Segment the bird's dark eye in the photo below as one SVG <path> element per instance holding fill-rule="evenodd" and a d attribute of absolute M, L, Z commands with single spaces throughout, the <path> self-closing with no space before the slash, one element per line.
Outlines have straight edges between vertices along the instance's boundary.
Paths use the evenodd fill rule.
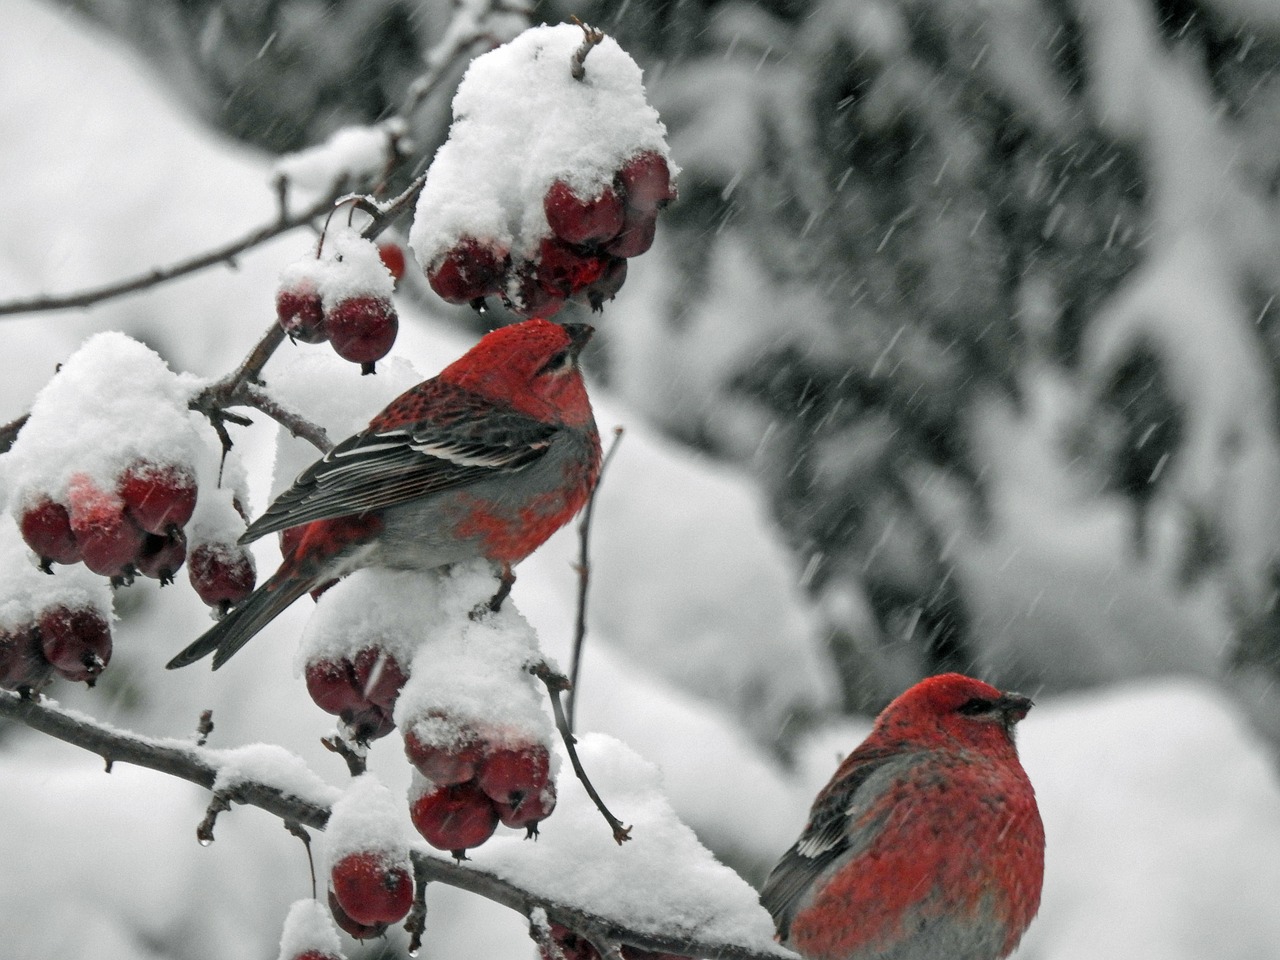
<path fill-rule="evenodd" d="M 558 351 L 547 360 L 538 371 L 539 375 L 558 371 L 565 368 L 569 359 L 569 351 L 567 349 Z"/>
<path fill-rule="evenodd" d="M 992 701 L 977 697 L 973 697 L 957 708 L 957 712 L 967 716 L 974 716 L 989 712 L 993 709 L 994 705 Z"/>

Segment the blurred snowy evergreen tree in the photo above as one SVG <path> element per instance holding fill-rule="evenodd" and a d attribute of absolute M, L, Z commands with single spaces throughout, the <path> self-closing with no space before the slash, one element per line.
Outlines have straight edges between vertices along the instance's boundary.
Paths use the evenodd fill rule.
<path fill-rule="evenodd" d="M 1099 315 L 1175 230 L 1160 211 L 1159 143 L 1123 127 L 1096 88 L 1115 77 L 1105 49 L 1109 12 L 1086 0 L 762 0 L 755 2 L 552 0 L 535 8 L 537 19 L 582 18 L 610 32 L 640 61 L 683 168 L 680 200 L 665 216 L 668 255 L 657 323 L 629 340 L 606 329 L 610 378 L 631 401 L 685 441 L 754 471 L 767 490 L 807 586 L 822 603 L 851 707 L 874 706 L 921 672 L 983 665 L 996 681 L 1056 683 L 1052 671 L 984 661 L 971 625 L 971 597 L 951 547 L 959 529 L 989 530 L 988 465 L 973 444 L 973 428 L 991 402 L 1020 409 L 1036 369 L 1053 369 L 1076 385 L 1085 424 L 1073 449 L 1104 477 L 1099 490 L 1132 502 L 1134 554 L 1145 557 L 1152 504 L 1185 506 L 1183 581 L 1222 570 L 1243 637 L 1237 654 L 1278 671 L 1273 517 L 1242 547 L 1245 502 L 1206 507 L 1180 478 L 1194 460 L 1231 455 L 1232 446 L 1195 446 L 1195 392 L 1176 324 L 1087 358 L 1089 334 L 1106 339 Z M 445 0 L 73 0 L 161 63 L 205 118 L 234 136 L 275 152 L 314 143 L 343 123 L 378 119 L 395 107 L 454 8 Z M 1280 176 L 1280 17 L 1242 0 L 1128 0 L 1112 8 L 1149 25 L 1172 70 L 1207 89 L 1233 160 L 1232 181 L 1272 229 Z M 1280 364 L 1279 271 L 1254 259 L 1232 272 L 1226 287 L 1256 324 L 1236 331 L 1266 360 L 1253 400 L 1265 400 L 1265 490 L 1276 478 L 1273 380 Z M 685 380 L 666 394 L 628 370 L 640 334 L 668 360 L 662 375 Z M 746 274 L 766 297 L 751 315 L 714 301 Z M 439 134 L 447 93 L 413 132 L 425 149 Z M 707 357 L 708 339 L 733 345 Z"/>

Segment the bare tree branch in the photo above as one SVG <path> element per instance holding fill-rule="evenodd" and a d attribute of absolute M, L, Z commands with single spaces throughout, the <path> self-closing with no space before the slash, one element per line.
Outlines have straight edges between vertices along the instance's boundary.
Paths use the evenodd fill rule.
<path fill-rule="evenodd" d="M 98 287 L 63 295 L 45 295 L 0 304 L 0 317 L 87 307 L 121 296 L 153 287 L 220 263 L 233 265 L 237 256 L 275 237 L 307 224 L 330 209 L 345 185 L 339 183 L 322 198 L 298 213 L 283 216 L 240 239 L 166 267 L 156 267 L 144 274 Z"/>
<path fill-rule="evenodd" d="M 478 895 L 529 916 L 535 908 L 542 908 L 551 919 L 595 942 L 620 943 L 646 950 L 714 960 L 796 960 L 795 955 L 777 945 L 763 950 L 693 936 L 656 934 L 629 929 L 626 924 L 553 900 L 467 862 L 461 864 L 417 849 L 411 854 L 419 882 L 438 881 Z M 26 699 L 7 691 L 0 691 L 0 719 L 12 720 L 113 761 L 124 762 L 150 769 L 212 789 L 220 771 L 219 753 L 187 741 L 151 738 L 99 724 L 93 719 L 37 699 Z M 222 799 L 258 807 L 288 822 L 323 830 L 331 813 L 327 805 L 295 796 L 281 786 L 242 778 Z"/>

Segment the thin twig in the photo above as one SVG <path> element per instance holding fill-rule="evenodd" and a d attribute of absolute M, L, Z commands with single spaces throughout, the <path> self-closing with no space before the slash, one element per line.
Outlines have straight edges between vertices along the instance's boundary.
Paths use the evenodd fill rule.
<path fill-rule="evenodd" d="M 631 827 L 625 825 L 608 810 L 589 778 L 576 752 L 576 740 L 571 731 L 559 696 L 569 685 L 568 679 L 550 668 L 544 660 L 529 666 L 530 673 L 542 680 L 548 691 L 552 705 L 556 725 L 561 735 L 573 769 L 591 799 L 612 830 L 613 838 L 619 846 L 630 838 Z"/>
<path fill-rule="evenodd" d="M 425 898 L 428 879 L 424 872 L 418 869 L 415 862 L 414 868 L 415 890 L 414 897 L 411 909 L 404 922 L 404 928 L 410 935 L 408 950 L 410 956 L 414 956 L 420 950 L 425 933 L 427 918 L 427 910 Z"/>
<path fill-rule="evenodd" d="M 579 82 L 585 79 L 585 61 L 590 51 L 604 39 L 605 34 L 600 30 L 574 18 L 578 25 L 583 30 L 584 39 L 571 58 L 571 76 Z"/>
<path fill-rule="evenodd" d="M 539 906 L 558 923 L 589 938 L 622 943 L 645 950 L 713 960 L 796 960 L 795 955 L 778 946 L 752 947 L 716 940 L 703 940 L 694 935 L 672 936 L 632 930 L 624 924 L 546 897 L 468 862 L 463 866 L 416 848 L 411 854 L 417 875 L 487 898 L 525 916 Z M 220 771 L 218 753 L 181 740 L 159 740 L 104 726 L 83 714 L 71 713 L 42 700 L 24 699 L 15 693 L 0 690 L 0 718 L 15 721 L 103 757 L 152 769 L 211 789 Z M 324 829 L 330 815 L 328 806 L 297 797 L 285 787 L 261 781 L 239 779 L 232 799 L 237 803 L 256 806 L 284 820 L 292 820 L 314 829 Z"/>
<path fill-rule="evenodd" d="M 576 708 L 581 659 L 586 632 L 587 597 L 590 577 L 589 546 L 590 527 L 596 498 L 605 472 L 624 433 L 624 427 L 614 426 L 613 439 L 602 460 L 600 470 L 584 510 L 579 526 L 579 561 L 576 568 L 579 579 L 578 603 L 566 706 L 567 722 L 570 732 L 575 728 Z"/>
<path fill-rule="evenodd" d="M 350 775 L 354 778 L 359 776 L 366 772 L 367 766 L 367 759 L 366 754 L 355 748 L 342 736 L 336 733 L 332 735 L 322 738 L 320 742 L 326 749 L 338 755 L 345 761 Z"/>
<path fill-rule="evenodd" d="M 25 413 L 13 421 L 0 427 L 0 454 L 5 453 L 11 448 L 21 430 L 29 419 L 29 413 Z"/>
<path fill-rule="evenodd" d="M 166 267 L 154 268 L 144 274 L 98 287 L 63 295 L 44 295 L 0 304 L 0 316 L 7 316 L 88 307 L 127 294 L 153 287 L 220 263 L 232 265 L 238 255 L 275 237 L 305 225 L 329 209 L 337 196 L 341 196 L 343 184 L 339 183 L 322 198 L 299 213 L 281 217 L 238 240 Z"/>
<path fill-rule="evenodd" d="M 212 718 L 212 709 L 207 709 L 202 712 L 198 721 L 196 743 L 197 746 L 204 746 L 207 742 L 208 736 L 214 729 L 214 724 Z"/>
<path fill-rule="evenodd" d="M 310 835 L 302 824 L 290 819 L 285 819 L 282 824 L 290 834 L 302 841 L 306 852 L 308 862 L 312 895 L 313 900 L 317 897 L 317 880 L 314 855 Z"/>

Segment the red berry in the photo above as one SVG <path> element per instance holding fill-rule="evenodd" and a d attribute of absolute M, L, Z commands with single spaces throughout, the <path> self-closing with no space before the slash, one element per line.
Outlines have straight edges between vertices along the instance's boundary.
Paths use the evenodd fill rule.
<path fill-rule="evenodd" d="M 368 703 L 385 708 L 389 714 L 408 678 L 394 656 L 379 647 L 368 647 L 357 653 L 354 663 L 354 676 L 357 692 Z"/>
<path fill-rule="evenodd" d="M 624 164 L 618 174 L 618 183 L 629 207 L 646 212 L 654 211 L 676 198 L 676 192 L 671 185 L 669 168 L 664 158 L 652 151 L 646 151 L 636 155 Z"/>
<path fill-rule="evenodd" d="M 508 827 L 517 828 L 531 828 L 537 823 L 547 818 L 554 810 L 557 798 L 554 782 L 549 781 L 541 791 L 526 793 L 514 803 L 505 803 L 495 802 L 501 822 Z"/>
<path fill-rule="evenodd" d="M 110 660 L 112 651 L 112 641 L 109 624 L 98 611 L 86 608 L 72 610 L 59 606 L 44 611 L 40 616 L 38 626 L 43 654 L 55 671 L 64 678 L 74 682 L 86 682 L 91 686 Z"/>
<path fill-rule="evenodd" d="M 527 318 L 549 318 L 559 312 L 565 305 L 565 298 L 547 291 L 540 282 L 537 267 L 527 262 L 518 273 L 518 292 L 515 298 L 504 295 L 504 300 L 512 311 Z"/>
<path fill-rule="evenodd" d="M 624 226 L 619 235 L 603 247 L 606 252 L 616 257 L 628 258 L 641 255 L 650 248 L 655 237 L 657 209 L 642 211 L 628 206 Z"/>
<path fill-rule="evenodd" d="M 25 542 L 40 558 L 42 568 L 48 571 L 49 563 L 71 564 L 81 561 L 81 554 L 71 527 L 70 516 L 65 506 L 45 497 L 24 512 L 20 521 L 20 531 Z"/>
<path fill-rule="evenodd" d="M 396 923 L 408 913 L 413 901 L 413 882 L 410 873 L 402 865 L 388 862 L 385 857 L 377 853 L 363 851 L 346 855 L 334 865 L 331 871 L 332 890 L 340 905 L 350 918 L 363 925 Z"/>
<path fill-rule="evenodd" d="M 380 936 L 386 931 L 387 923 L 377 923 L 369 925 L 361 924 L 349 916 L 339 902 L 333 890 L 328 890 L 328 901 L 331 913 L 336 924 L 349 935 L 355 939 L 360 940 L 369 939 Z"/>
<path fill-rule="evenodd" d="M 602 310 L 605 301 L 614 299 L 625 282 L 628 268 L 626 259 L 609 256 L 599 278 L 589 284 L 580 291 L 576 299 L 585 299 L 593 311 L 598 312 Z"/>
<path fill-rule="evenodd" d="M 256 581 L 256 573 L 251 556 L 241 546 L 213 543 L 203 543 L 196 546 L 189 554 L 187 564 L 189 581 L 203 602 L 210 606 L 226 609 L 243 600 L 252 592 Z"/>
<path fill-rule="evenodd" d="M 324 659 L 308 663 L 304 670 L 307 689 L 314 702 L 323 710 L 331 714 L 338 715 L 345 711 L 354 711 L 362 705 L 363 701 L 356 688 L 353 665 L 345 657 L 336 661 Z"/>
<path fill-rule="evenodd" d="M 553 921 L 549 923 L 549 935 L 565 960 L 600 960 L 600 954 L 589 941 L 560 924 Z M 557 960 L 547 946 L 539 943 L 539 955 L 542 960 Z"/>
<path fill-rule="evenodd" d="M 466 849 L 480 846 L 493 834 L 499 821 L 498 814 L 490 798 L 473 782 L 437 787 L 422 794 L 411 804 L 410 815 L 414 825 L 427 842 L 438 849 L 450 851 L 461 860 Z"/>
<path fill-rule="evenodd" d="M 23 687 L 40 687 L 51 673 L 51 668 L 43 653 L 39 635 L 33 627 L 0 632 L 0 688 L 14 690 Z"/>
<path fill-rule="evenodd" d="M 548 222 L 556 236 L 570 244 L 587 244 L 602 243 L 616 236 L 623 226 L 624 202 L 611 187 L 605 185 L 598 196 L 590 198 L 581 197 L 564 181 L 556 180 L 544 196 L 544 212 Z"/>
<path fill-rule="evenodd" d="M 507 266 L 507 252 L 466 236 L 434 262 L 427 270 L 427 278 L 433 290 L 446 301 L 454 303 L 467 303 L 500 292 Z"/>
<path fill-rule="evenodd" d="M 185 563 L 187 540 L 181 528 L 174 527 L 167 535 L 146 534 L 142 550 L 137 561 L 138 572 L 147 577 L 159 580 L 162 586 L 172 583 L 176 573 Z"/>
<path fill-rule="evenodd" d="M 539 258 L 536 268 L 539 285 L 549 294 L 566 299 L 601 277 L 607 262 L 605 258 L 571 246 L 555 237 L 546 237 L 540 243 Z"/>
<path fill-rule="evenodd" d="M 279 325 L 291 338 L 310 344 L 323 342 L 328 338 L 322 301 L 318 292 L 308 284 L 297 288 L 280 290 L 276 297 L 276 308 Z"/>
<path fill-rule="evenodd" d="M 424 742 L 411 730 L 404 734 L 405 753 L 408 758 L 423 776 L 438 786 L 446 786 L 466 782 L 474 778 L 482 758 L 483 749 L 480 743 L 473 740 L 449 747 Z"/>
<path fill-rule="evenodd" d="M 119 479 L 117 490 L 133 520 L 145 531 L 152 534 L 163 535 L 173 527 L 182 527 L 190 520 L 195 508 L 197 497 L 197 485 L 194 475 L 186 469 L 170 466 L 159 466 L 142 461 L 135 461 Z"/>
<path fill-rule="evenodd" d="M 378 253 L 381 260 L 391 275 L 394 282 L 398 284 L 404 274 L 406 266 L 406 260 L 403 248 L 396 243 L 389 241 L 385 241 L 377 245 Z"/>
<path fill-rule="evenodd" d="M 341 960 L 341 958 L 333 954 L 317 950 L 308 950 L 296 955 L 290 960 Z"/>
<path fill-rule="evenodd" d="M 485 758 L 476 783 L 484 793 L 498 803 L 518 805 L 523 797 L 539 792 L 548 784 L 550 773 L 550 757 L 545 747 L 536 744 L 519 748 L 499 748 L 491 750 Z"/>
<path fill-rule="evenodd" d="M 126 515 L 123 501 L 114 493 L 103 490 L 83 474 L 72 478 L 69 488 L 70 505 L 69 509 L 70 523 L 85 564 L 90 570 L 103 576 L 116 577 L 128 576 L 143 546 L 144 532 Z"/>
<path fill-rule="evenodd" d="M 359 296 L 342 300 L 326 313 L 326 325 L 333 348 L 341 358 L 366 366 L 365 373 L 373 373 L 373 363 L 386 356 L 394 344 L 398 331 L 398 317 L 390 301 L 379 297 Z"/>
<path fill-rule="evenodd" d="M 388 709 L 374 704 L 366 704 L 356 710 L 343 712 L 340 717 L 348 729 L 349 737 L 359 744 L 366 744 L 386 736 L 395 729 L 395 725 L 392 712 Z"/>

